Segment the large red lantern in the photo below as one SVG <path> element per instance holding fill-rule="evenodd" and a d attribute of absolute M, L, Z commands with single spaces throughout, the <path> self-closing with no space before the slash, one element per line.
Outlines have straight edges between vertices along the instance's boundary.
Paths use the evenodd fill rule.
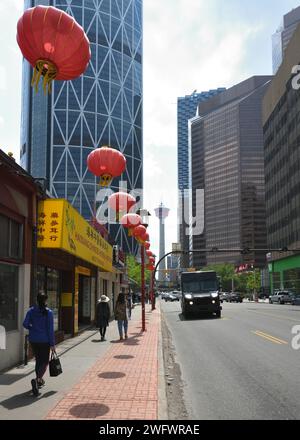
<path fill-rule="evenodd" d="M 96 149 L 89 154 L 87 158 L 87 164 L 89 171 L 99 178 L 100 175 L 100 186 L 108 186 L 111 182 L 113 178 L 121 175 L 125 171 L 126 165 L 126 158 L 122 153 L 115 149 L 107 146 L 105 146 Z"/>
<path fill-rule="evenodd" d="M 69 15 L 65 12 L 52 6 L 47 7 L 39 5 L 33 8 L 27 9 L 19 20 L 17 27 L 17 41 L 23 55 L 34 69 L 32 84 L 37 90 L 40 78 L 44 77 L 43 84 L 44 92 L 48 91 L 51 92 L 51 84 L 53 80 L 71 80 L 80 76 L 86 69 L 91 57 L 91 54 L 89 41 L 82 27 Z"/>
<path fill-rule="evenodd" d="M 126 213 L 136 204 L 136 200 L 134 197 L 127 193 L 123 192 L 119 192 L 111 195 L 108 199 L 108 204 L 110 208 L 114 210 L 117 214 L 117 219 L 118 219 Z"/>
<path fill-rule="evenodd" d="M 148 241 L 147 240 L 144 244 L 145 249 L 147 249 L 147 251 L 150 247 L 150 242 Z"/>
<path fill-rule="evenodd" d="M 138 214 L 130 213 L 129 214 L 125 214 L 121 219 L 120 221 L 121 225 L 128 229 L 128 235 L 132 237 L 133 229 L 136 227 L 142 224 L 142 219 Z M 149 245 L 150 247 L 150 242 Z"/>
<path fill-rule="evenodd" d="M 145 235 L 146 231 L 146 230 L 145 226 L 141 225 L 140 225 L 136 227 L 135 227 L 132 232 L 132 235 L 136 238 L 139 243 L 143 244 L 144 242 L 145 241 L 141 238 Z"/>
<path fill-rule="evenodd" d="M 149 263 L 154 265 L 155 263 L 155 259 L 156 258 L 152 257 L 147 258 L 149 259 Z"/>
<path fill-rule="evenodd" d="M 141 240 L 143 244 L 148 241 L 149 241 L 149 235 L 146 230 L 145 233 L 142 235 Z"/>
<path fill-rule="evenodd" d="M 146 250 L 146 255 L 149 257 L 151 257 L 153 254 L 151 250 Z"/>

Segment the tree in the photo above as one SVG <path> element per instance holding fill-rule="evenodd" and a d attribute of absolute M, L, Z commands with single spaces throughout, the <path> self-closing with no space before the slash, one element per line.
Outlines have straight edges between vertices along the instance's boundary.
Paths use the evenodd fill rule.
<path fill-rule="evenodd" d="M 222 264 L 217 264 L 209 265 L 203 270 L 211 270 L 215 271 L 220 278 L 221 280 L 222 290 L 225 291 L 231 291 L 232 289 L 232 281 L 233 279 L 235 283 L 236 282 L 238 277 L 235 273 L 235 268 L 233 264 L 226 263 Z"/>
<path fill-rule="evenodd" d="M 134 280 L 141 288 L 141 264 L 137 263 L 135 257 L 132 255 L 128 255 L 126 260 L 128 275 L 130 279 Z M 145 282 L 148 283 L 150 282 L 151 274 L 151 272 L 145 269 Z"/>
<path fill-rule="evenodd" d="M 261 271 L 257 270 L 252 271 L 254 272 L 248 273 L 247 282 L 247 289 L 251 292 L 258 292 L 261 286 L 260 273 L 260 272 Z"/>

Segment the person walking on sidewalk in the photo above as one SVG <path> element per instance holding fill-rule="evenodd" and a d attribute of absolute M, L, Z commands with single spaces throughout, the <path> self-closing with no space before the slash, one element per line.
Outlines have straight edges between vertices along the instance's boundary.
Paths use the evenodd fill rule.
<path fill-rule="evenodd" d="M 39 390 L 45 383 L 43 377 L 48 367 L 49 361 L 50 350 L 55 351 L 54 320 L 52 310 L 47 307 L 47 295 L 43 293 L 39 293 L 37 296 L 37 304 L 29 309 L 23 323 L 23 327 L 29 331 L 29 339 L 35 358 L 36 363 L 35 365 L 36 379 L 31 380 L 32 391 L 35 396 L 39 395 Z"/>
<path fill-rule="evenodd" d="M 128 333 L 127 335 L 128 327 L 127 308 L 126 301 L 124 293 L 119 293 L 116 303 L 115 312 L 115 320 L 117 320 L 119 333 L 120 336 L 120 340 L 123 340 L 123 328 L 124 330 L 125 339 L 129 338 L 128 337 Z"/>
<path fill-rule="evenodd" d="M 108 303 L 110 300 L 106 295 L 102 295 L 97 305 L 96 315 L 97 327 L 99 328 L 101 339 L 101 341 L 105 341 L 105 336 L 106 330 L 109 325 L 110 313 L 110 309 Z"/>

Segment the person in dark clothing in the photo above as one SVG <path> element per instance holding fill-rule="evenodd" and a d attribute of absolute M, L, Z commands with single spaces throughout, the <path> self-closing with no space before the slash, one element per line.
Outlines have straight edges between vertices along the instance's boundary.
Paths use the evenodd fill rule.
<path fill-rule="evenodd" d="M 29 309 L 23 323 L 23 327 L 29 331 L 29 339 L 35 358 L 36 362 L 35 366 L 36 378 L 31 380 L 32 391 L 35 396 L 39 395 L 39 390 L 45 383 L 43 377 L 48 367 L 49 361 L 50 350 L 55 351 L 54 320 L 52 311 L 47 306 L 47 296 L 43 293 L 39 293 L 37 297 L 37 304 Z"/>
<path fill-rule="evenodd" d="M 128 337 L 127 333 L 128 329 L 127 306 L 126 301 L 124 293 L 120 293 L 117 299 L 115 310 L 115 320 L 117 320 L 119 333 L 120 337 L 120 340 L 123 340 L 123 327 L 124 329 L 125 339 L 129 338 Z"/>
<path fill-rule="evenodd" d="M 106 295 L 102 295 L 99 301 L 98 301 L 96 313 L 96 324 L 99 329 L 100 334 L 101 338 L 101 341 L 105 341 L 105 336 L 106 330 L 109 325 L 110 313 L 110 309 L 108 303 L 110 300 Z"/>

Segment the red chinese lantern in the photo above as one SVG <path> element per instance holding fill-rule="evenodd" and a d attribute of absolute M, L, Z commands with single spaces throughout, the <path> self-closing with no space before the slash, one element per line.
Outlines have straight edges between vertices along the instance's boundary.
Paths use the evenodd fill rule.
<path fill-rule="evenodd" d="M 149 263 L 154 265 L 155 263 L 155 259 L 156 258 L 152 257 L 147 258 L 149 259 Z"/>
<path fill-rule="evenodd" d="M 149 257 L 151 257 L 153 254 L 151 250 L 146 250 L 146 255 Z"/>
<path fill-rule="evenodd" d="M 132 236 L 133 229 L 137 226 L 141 225 L 142 221 L 142 219 L 138 214 L 130 213 L 123 216 L 120 221 L 121 225 L 128 229 L 128 235 L 131 236 Z M 150 242 L 149 245 L 150 247 Z"/>
<path fill-rule="evenodd" d="M 145 249 L 147 249 L 147 251 L 150 247 L 150 242 L 146 241 L 144 244 Z"/>
<path fill-rule="evenodd" d="M 152 271 L 156 270 L 155 269 L 154 265 L 150 264 L 146 266 L 146 269 Z"/>
<path fill-rule="evenodd" d="M 44 76 L 43 85 L 44 92 L 48 91 L 51 92 L 51 84 L 53 80 L 71 80 L 80 76 L 86 69 L 91 57 L 91 54 L 89 41 L 82 27 L 69 15 L 65 12 L 52 6 L 48 7 L 39 5 L 33 8 L 27 9 L 19 20 L 17 27 L 17 42 L 24 57 L 31 64 L 34 69 L 32 84 L 37 90 L 40 78 Z"/>
<path fill-rule="evenodd" d="M 144 242 L 145 241 L 141 238 L 145 235 L 146 231 L 146 230 L 145 226 L 141 225 L 140 225 L 136 227 L 135 227 L 132 232 L 132 235 L 136 238 L 139 243 L 143 244 Z"/>
<path fill-rule="evenodd" d="M 141 238 L 142 243 L 144 243 L 148 241 L 149 241 L 149 235 L 146 231 Z"/>
<path fill-rule="evenodd" d="M 117 219 L 118 219 L 126 213 L 135 205 L 136 201 L 134 197 L 127 193 L 123 192 L 119 192 L 111 195 L 108 199 L 108 204 L 110 208 L 114 210 L 117 214 Z"/>
<path fill-rule="evenodd" d="M 87 158 L 87 164 L 89 171 L 99 178 L 100 175 L 100 186 L 109 186 L 113 178 L 121 175 L 125 171 L 126 167 L 126 158 L 122 153 L 115 149 L 107 146 L 105 146 L 96 149 L 89 154 Z"/>

